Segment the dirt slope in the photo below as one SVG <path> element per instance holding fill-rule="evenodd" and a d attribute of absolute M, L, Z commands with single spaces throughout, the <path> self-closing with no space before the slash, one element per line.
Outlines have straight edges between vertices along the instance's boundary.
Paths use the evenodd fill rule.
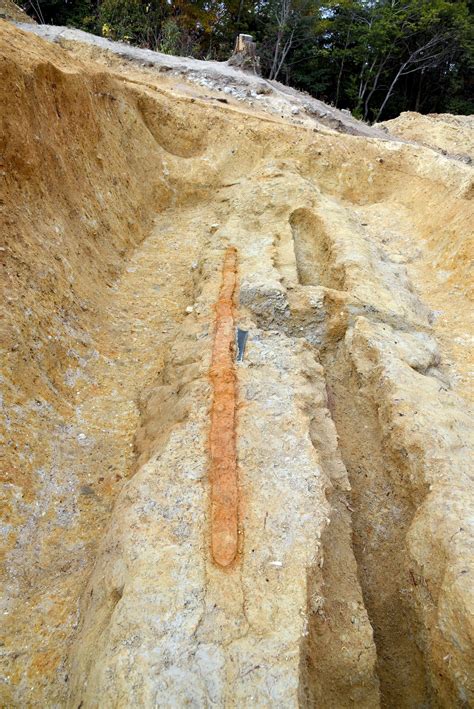
<path fill-rule="evenodd" d="M 456 156 L 468 163 L 474 159 L 474 116 L 456 116 L 448 114 L 435 114 L 423 115 L 412 112 L 403 112 L 398 118 L 378 124 L 378 127 L 385 127 L 390 135 L 397 136 L 420 143 L 427 146 L 435 148 Z"/>
<path fill-rule="evenodd" d="M 134 65 L 144 69 L 151 68 L 154 76 L 157 72 L 182 77 L 199 86 L 214 92 L 214 98 L 226 102 L 230 97 L 251 106 L 258 107 L 271 114 L 291 121 L 298 125 L 317 126 L 325 126 L 351 134 L 371 136 L 385 140 L 385 131 L 367 125 L 353 118 L 348 111 L 342 111 L 327 105 L 307 94 L 303 94 L 276 81 L 269 81 L 249 73 L 245 73 L 226 62 L 195 60 L 189 57 L 177 57 L 131 46 L 125 43 L 115 42 L 75 29 L 58 26 L 39 25 L 34 27 L 19 25 L 17 25 L 50 41 L 65 47 L 72 44 L 71 49 L 77 54 L 112 64 L 116 67 L 121 60 L 126 62 L 129 70 Z"/>
<path fill-rule="evenodd" d="M 28 16 L 26 12 L 11 0 L 0 0 L 0 18 L 2 19 L 9 20 L 22 23 L 35 24 L 34 20 Z"/>
<path fill-rule="evenodd" d="M 2 338 L 4 466 L 3 607 L 5 626 L 3 706 L 191 706 L 464 707 L 473 702 L 472 457 L 470 280 L 473 168 L 425 147 L 327 124 L 292 112 L 291 96 L 278 94 L 238 100 L 242 85 L 197 77 L 148 65 L 70 40 L 64 48 L 0 22 L 3 280 L 6 309 Z M 250 332 L 244 362 L 216 373 L 214 352 L 227 353 L 236 326 Z M 235 253 L 235 295 L 226 301 L 225 322 L 216 321 L 225 282 L 225 257 Z M 216 529 L 236 557 L 224 568 L 212 558 Z M 212 460 L 232 472 L 232 488 L 212 468 Z M 220 434 L 210 436 L 212 419 Z"/>

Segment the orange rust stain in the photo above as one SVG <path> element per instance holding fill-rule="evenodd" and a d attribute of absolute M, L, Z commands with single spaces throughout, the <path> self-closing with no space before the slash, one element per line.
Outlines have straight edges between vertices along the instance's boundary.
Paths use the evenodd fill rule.
<path fill-rule="evenodd" d="M 238 491 L 235 424 L 236 408 L 236 378 L 234 362 L 235 355 L 234 314 L 234 298 L 237 276 L 237 250 L 230 246 L 225 253 L 219 297 L 215 307 L 216 314 L 215 334 L 210 372 L 210 377 L 213 387 L 213 401 L 211 413 L 210 446 L 211 525 L 211 549 L 214 562 L 223 567 L 229 566 L 236 558 L 238 546 Z"/>

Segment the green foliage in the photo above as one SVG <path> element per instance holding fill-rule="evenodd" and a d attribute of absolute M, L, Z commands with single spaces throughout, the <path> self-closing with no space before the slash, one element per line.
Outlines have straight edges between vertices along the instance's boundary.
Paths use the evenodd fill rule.
<path fill-rule="evenodd" d="M 169 18 L 163 23 L 161 35 L 161 40 L 158 48 L 160 52 L 168 54 L 175 55 L 179 52 L 180 44 L 180 29 L 176 21 L 176 20 Z"/>
<path fill-rule="evenodd" d="M 93 0 L 30 0 L 24 3 L 24 9 L 38 21 L 44 20 L 44 23 L 70 26 L 93 31 L 97 30 L 96 21 L 96 2 Z"/>
<path fill-rule="evenodd" d="M 473 23 L 467 0 L 377 0 L 372 2 L 360 0 L 346 0 L 342 2 L 329 2 L 319 9 L 327 21 L 324 30 L 307 36 L 303 50 L 291 70 L 289 80 L 298 87 L 308 88 L 308 68 L 311 64 L 311 74 L 325 77 L 327 84 L 324 94 L 338 106 L 350 108 L 355 115 L 366 120 L 389 118 L 404 110 L 419 110 L 425 112 L 439 112 L 447 109 L 448 105 L 464 109 L 469 107 L 466 97 L 469 81 L 466 68 L 472 61 L 473 52 L 472 45 Z M 462 95 L 462 101 L 451 102 L 458 93 Z"/>
<path fill-rule="evenodd" d="M 137 45 L 155 48 L 159 38 L 159 33 L 164 17 L 163 3 L 158 0 L 102 0 L 98 6 L 97 13 L 97 22 L 99 30 L 102 34 L 117 40 L 126 41 Z"/>
<path fill-rule="evenodd" d="M 390 118 L 405 110 L 473 113 L 474 32 L 471 0 L 229 0 L 225 2 L 213 0 L 34 0 L 29 6 L 25 8 L 33 14 L 38 1 L 44 21 L 53 24 L 71 25 L 117 39 L 169 53 L 224 60 L 230 56 L 237 33 L 251 33 L 256 38 L 264 74 L 290 84 L 338 106 L 348 108 L 358 117 L 370 121 Z"/>

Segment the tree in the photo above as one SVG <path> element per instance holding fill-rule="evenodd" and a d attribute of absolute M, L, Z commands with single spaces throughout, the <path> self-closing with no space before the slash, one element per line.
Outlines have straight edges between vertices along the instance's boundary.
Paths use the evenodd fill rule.
<path fill-rule="evenodd" d="M 231 55 L 237 33 L 251 33 L 256 39 L 264 75 L 271 79 L 280 79 L 337 106 L 349 108 L 354 115 L 368 121 L 392 117 L 404 110 L 474 112 L 473 95 L 474 55 L 473 0 L 119 0 L 23 0 L 30 3 L 25 8 L 41 22 L 70 25 L 169 53 L 224 60 Z"/>
<path fill-rule="evenodd" d="M 463 36 L 468 28 L 466 22 L 465 3 L 454 3 L 443 0 L 432 0 L 428 3 L 424 0 L 416 0 L 403 9 L 403 18 L 396 36 L 396 44 L 391 47 L 393 54 L 392 78 L 378 108 L 375 113 L 375 122 L 380 118 L 398 83 L 403 76 L 419 74 L 417 102 L 419 107 L 421 96 L 421 83 L 423 76 L 448 62 L 454 65 L 462 46 Z"/>

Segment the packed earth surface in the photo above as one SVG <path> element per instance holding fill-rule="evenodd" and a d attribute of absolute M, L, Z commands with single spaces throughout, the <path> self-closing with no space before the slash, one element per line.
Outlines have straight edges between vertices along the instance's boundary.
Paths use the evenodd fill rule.
<path fill-rule="evenodd" d="M 474 705 L 474 559 L 472 334 L 473 118 L 409 114 L 372 128 L 311 97 L 221 63 L 156 54 L 63 28 L 0 21 L 2 334 L 2 707 L 175 707 L 462 708 Z M 249 333 L 237 362 L 236 329 Z"/>

